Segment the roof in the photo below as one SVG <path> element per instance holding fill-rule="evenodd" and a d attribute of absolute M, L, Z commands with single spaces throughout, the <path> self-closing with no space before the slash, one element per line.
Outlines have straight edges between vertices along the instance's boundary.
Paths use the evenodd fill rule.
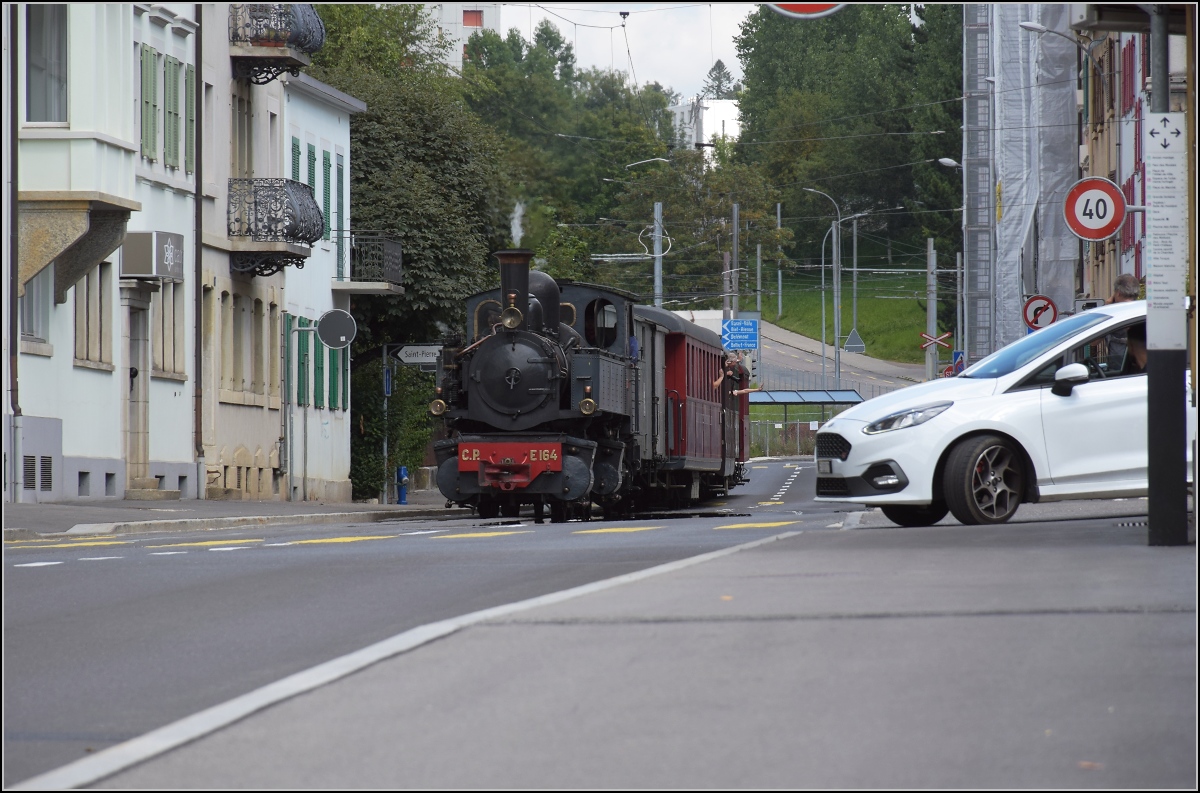
<path fill-rule="evenodd" d="M 287 87 L 302 93 L 352 114 L 367 111 L 367 105 L 362 101 L 310 76 L 306 72 L 301 72 L 297 75 L 282 75 L 280 81 Z"/>
<path fill-rule="evenodd" d="M 765 391 L 754 391 L 749 394 L 750 404 L 778 404 L 782 405 L 803 404 L 857 404 L 864 401 L 857 391 L 848 389 L 844 390 Z"/>

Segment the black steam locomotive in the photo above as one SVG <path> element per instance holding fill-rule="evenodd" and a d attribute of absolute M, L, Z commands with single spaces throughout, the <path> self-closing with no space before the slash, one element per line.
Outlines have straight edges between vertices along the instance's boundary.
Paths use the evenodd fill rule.
<path fill-rule="evenodd" d="M 748 398 L 741 390 L 749 376 L 742 365 L 726 358 L 718 335 L 665 310 L 637 304 L 636 296 L 620 290 L 576 282 L 559 283 L 545 273 L 530 270 L 531 250 L 511 250 L 495 253 L 500 263 L 501 288 L 468 297 L 465 335 L 444 340 L 437 397 L 430 405 L 431 414 L 444 418 L 448 438 L 435 443 L 438 488 L 451 503 L 474 506 L 482 518 L 516 517 L 523 505 L 532 505 L 539 520 L 547 506 L 553 523 L 590 515 L 596 503 L 609 518 L 641 510 L 683 506 L 723 494 L 743 480 L 747 454 Z"/>

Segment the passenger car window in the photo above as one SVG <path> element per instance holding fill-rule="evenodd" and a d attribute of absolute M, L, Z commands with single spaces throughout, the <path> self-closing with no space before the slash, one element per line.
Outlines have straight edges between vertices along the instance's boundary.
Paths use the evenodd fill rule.
<path fill-rule="evenodd" d="M 1127 334 L 1132 325 L 1144 325 L 1144 320 L 1121 326 L 1107 333 L 1092 338 L 1070 350 L 1066 356 L 1064 363 L 1082 363 L 1088 368 L 1089 381 L 1125 376 L 1140 373 L 1127 370 Z"/>

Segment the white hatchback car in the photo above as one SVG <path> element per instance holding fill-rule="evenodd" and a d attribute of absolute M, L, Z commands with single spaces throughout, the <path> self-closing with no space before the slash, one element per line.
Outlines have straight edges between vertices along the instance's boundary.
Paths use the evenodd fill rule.
<path fill-rule="evenodd" d="M 950 512 L 964 524 L 1005 523 L 1023 502 L 1146 496 L 1148 488 L 1147 415 L 1147 378 L 1144 372 L 1145 300 L 1103 306 L 1061 320 L 997 351 L 955 377 L 922 383 L 863 402 L 826 423 L 816 437 L 816 501 L 849 501 L 879 507 L 890 520 L 903 526 L 931 526 Z M 1196 436 L 1196 411 L 1188 406 L 1187 417 L 1188 482 L 1192 479 L 1191 442 Z"/>

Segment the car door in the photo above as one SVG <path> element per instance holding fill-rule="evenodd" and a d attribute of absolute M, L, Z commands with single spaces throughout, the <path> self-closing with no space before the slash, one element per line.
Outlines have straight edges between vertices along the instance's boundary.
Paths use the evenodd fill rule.
<path fill-rule="evenodd" d="M 1114 361 L 1111 369 L 1103 365 L 1111 334 L 1091 339 L 1071 350 L 1062 363 L 1083 363 L 1089 368 L 1090 380 L 1074 387 L 1068 396 L 1055 395 L 1050 388 L 1041 388 L 1041 413 L 1050 477 L 1056 487 L 1102 491 L 1107 484 L 1119 482 L 1140 482 L 1143 488 L 1147 480 L 1147 378 L 1146 374 L 1123 375 Z"/>

